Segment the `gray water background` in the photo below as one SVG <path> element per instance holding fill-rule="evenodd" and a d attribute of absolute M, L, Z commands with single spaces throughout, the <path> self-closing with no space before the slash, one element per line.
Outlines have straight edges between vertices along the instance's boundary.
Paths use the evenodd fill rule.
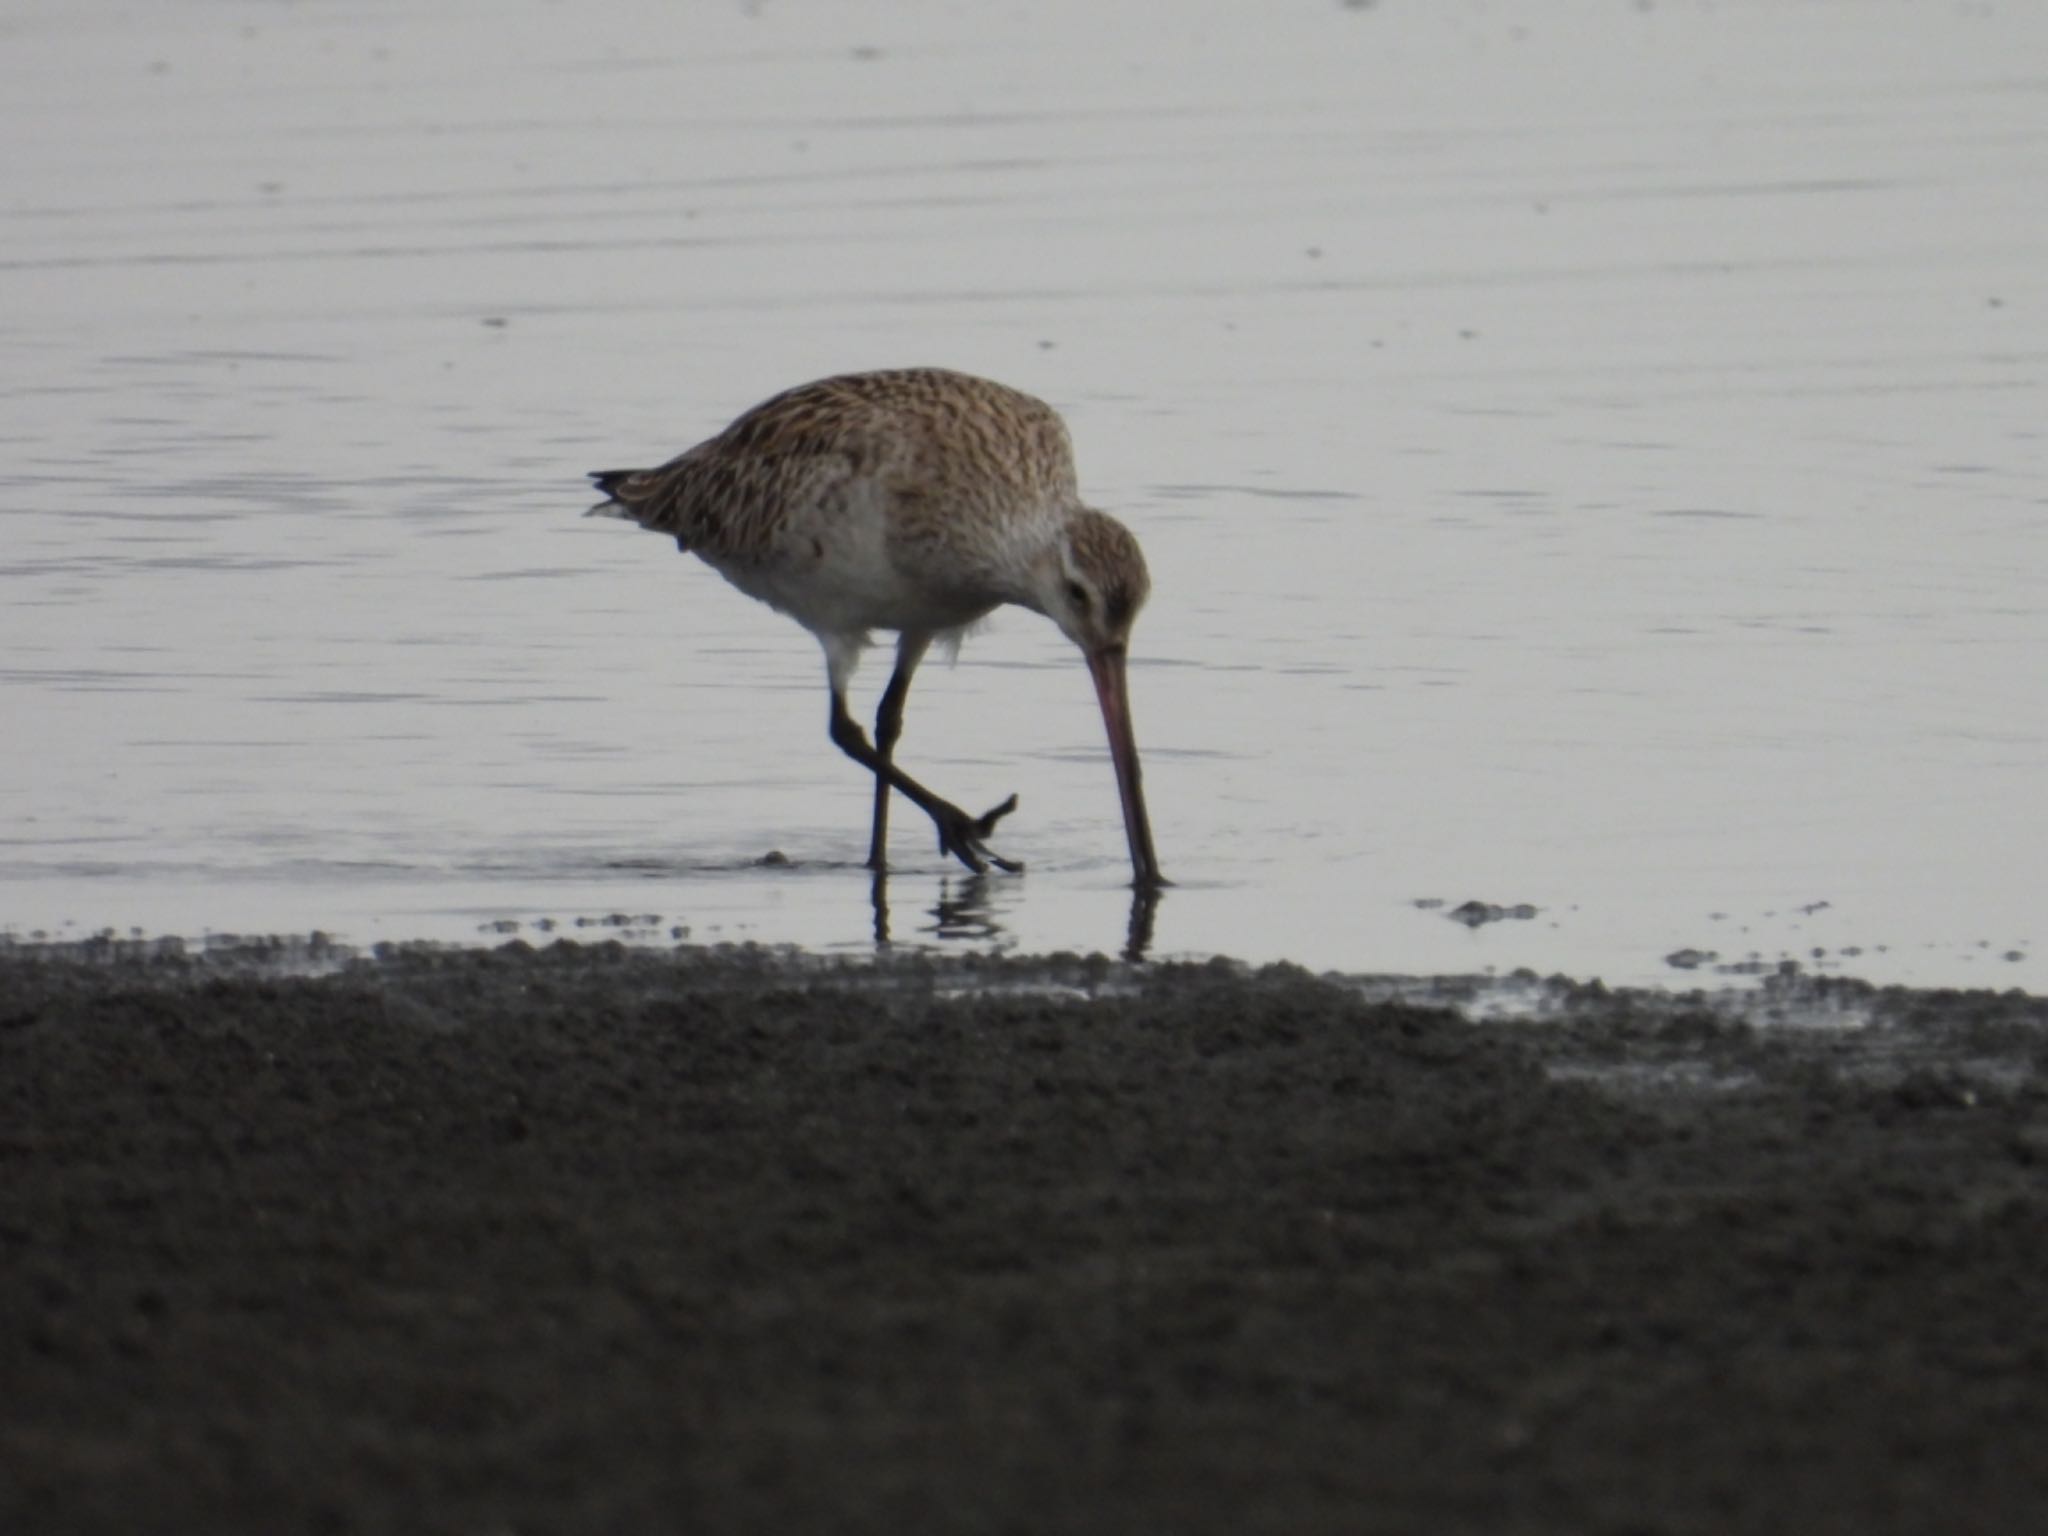
<path fill-rule="evenodd" d="M 617 915 L 631 932 L 862 950 L 874 942 L 862 775 L 826 742 L 822 662 L 808 637 L 653 537 L 581 517 L 585 469 L 662 459 L 787 383 L 848 368 L 942 362 L 1032 389 L 1067 413 L 1087 494 L 1138 530 L 1155 574 L 1131 685 L 1169 891 L 1149 922 L 1150 953 L 1282 958 L 1355 972 L 1530 968 L 1680 984 L 1750 961 L 1933 984 L 2048 985 L 2048 824 L 2041 798 L 2048 690 L 2048 8 L 1836 0 L 1655 3 L 923 4 L 192 3 L 11 6 L 0 22 L 0 208 L 0 932 L 325 930 L 355 941 L 565 932 Z M 1007 949 L 1118 949 L 1132 923 L 1116 798 L 1084 669 L 1049 624 L 1012 610 L 918 679 L 902 761 L 964 805 L 1023 797 L 999 845 L 1031 866 L 1021 880 L 965 881 L 900 817 L 890 937 Z M 1536 913 L 1468 930 L 1444 912 L 1468 898 Z"/>

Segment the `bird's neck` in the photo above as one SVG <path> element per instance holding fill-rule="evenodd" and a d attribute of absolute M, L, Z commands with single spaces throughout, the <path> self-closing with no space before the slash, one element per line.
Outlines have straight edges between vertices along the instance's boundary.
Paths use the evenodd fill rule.
<path fill-rule="evenodd" d="M 987 577 L 1000 600 L 1049 616 L 1064 576 L 1063 553 L 1069 520 L 1076 509 L 1051 508 L 1040 514 L 1016 520 L 990 548 Z"/>

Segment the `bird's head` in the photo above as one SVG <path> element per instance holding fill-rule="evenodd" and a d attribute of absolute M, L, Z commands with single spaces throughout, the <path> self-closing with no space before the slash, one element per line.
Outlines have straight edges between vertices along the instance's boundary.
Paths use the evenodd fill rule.
<path fill-rule="evenodd" d="M 1126 649 L 1135 618 L 1149 595 L 1149 575 L 1138 541 L 1120 522 L 1093 509 L 1082 509 L 1070 519 L 1039 574 L 1039 606 L 1078 647 L 1091 656 Z"/>
<path fill-rule="evenodd" d="M 1137 539 L 1120 523 L 1103 513 L 1081 508 L 1069 520 L 1035 574 L 1033 601 L 1084 653 L 1104 718 L 1123 810 L 1136 887 L 1150 891 L 1165 883 L 1154 849 L 1144 799 L 1126 680 L 1127 646 L 1133 624 L 1149 593 L 1149 574 Z"/>

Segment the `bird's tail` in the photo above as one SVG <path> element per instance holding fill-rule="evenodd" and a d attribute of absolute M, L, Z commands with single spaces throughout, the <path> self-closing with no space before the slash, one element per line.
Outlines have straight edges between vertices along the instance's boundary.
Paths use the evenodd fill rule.
<path fill-rule="evenodd" d="M 590 478 L 606 499 L 591 507 L 585 516 L 607 516 L 634 522 L 641 527 L 676 538 L 678 547 L 687 551 L 691 546 L 682 525 L 675 492 L 666 468 L 653 470 L 634 469 L 591 472 Z"/>
<path fill-rule="evenodd" d="M 644 472 L 638 469 L 591 471 L 589 478 L 606 499 L 594 505 L 587 511 L 586 516 L 607 516 L 638 521 L 638 515 L 622 492 L 628 484 Z"/>

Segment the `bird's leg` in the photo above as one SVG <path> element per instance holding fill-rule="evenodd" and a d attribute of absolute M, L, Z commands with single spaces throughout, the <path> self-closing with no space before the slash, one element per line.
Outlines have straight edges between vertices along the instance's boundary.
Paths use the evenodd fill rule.
<path fill-rule="evenodd" d="M 913 673 L 931 642 L 931 635 L 906 630 L 899 637 L 897 663 L 877 709 L 874 744 L 877 754 L 885 765 L 893 763 L 893 750 L 901 734 L 904 708 Z M 871 841 L 867 867 L 878 872 L 887 869 L 886 846 L 889 801 L 892 791 L 885 775 L 878 774 L 875 781 Z"/>
<path fill-rule="evenodd" d="M 874 920 L 874 942 L 878 948 L 887 946 L 891 941 L 890 910 L 888 898 L 888 877 L 886 871 L 878 869 L 873 872 L 871 884 L 871 904 Z"/>
<path fill-rule="evenodd" d="M 843 688 L 832 688 L 830 734 L 836 745 L 875 774 L 879 788 L 883 783 L 903 793 L 931 817 L 938 831 L 941 852 L 957 857 L 974 872 L 983 874 L 991 863 L 1007 872 L 1021 872 L 1022 865 L 996 855 L 984 843 L 1000 820 L 1017 807 L 1015 794 L 977 819 L 929 791 L 876 751 L 848 709 Z"/>

